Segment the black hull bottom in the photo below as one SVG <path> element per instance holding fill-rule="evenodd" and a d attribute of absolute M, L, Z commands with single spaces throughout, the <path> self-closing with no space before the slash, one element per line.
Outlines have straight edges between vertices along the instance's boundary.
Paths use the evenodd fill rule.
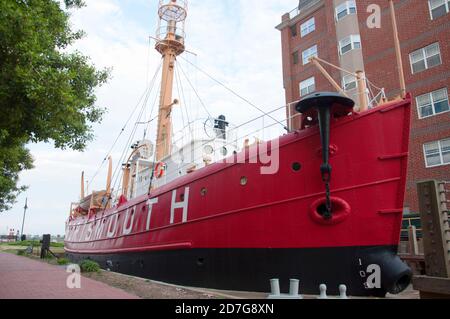
<path fill-rule="evenodd" d="M 404 290 L 409 284 L 412 276 L 411 271 L 396 254 L 398 247 L 347 247 L 341 248 L 306 249 L 200 249 L 130 253 L 104 255 L 66 254 L 74 263 L 86 259 L 90 259 L 98 262 L 102 268 L 117 272 L 154 280 L 186 286 L 226 290 L 270 292 L 270 279 L 279 278 L 283 294 L 289 292 L 289 279 L 299 279 L 301 294 L 319 294 L 319 284 L 327 283 L 329 295 L 338 295 L 338 285 L 343 284 L 347 285 L 349 295 L 358 296 L 384 296 L 387 292 L 398 293 Z M 369 265 L 379 265 L 381 270 L 381 288 L 367 289 L 365 284 L 373 271 Z"/>

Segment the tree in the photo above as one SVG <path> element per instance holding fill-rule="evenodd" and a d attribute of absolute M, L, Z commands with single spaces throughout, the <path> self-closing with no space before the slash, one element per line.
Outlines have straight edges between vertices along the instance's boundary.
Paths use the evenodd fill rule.
<path fill-rule="evenodd" d="M 84 150 L 88 142 L 93 139 L 92 124 L 101 122 L 105 109 L 96 106 L 95 89 L 105 83 L 109 76 L 108 70 L 97 70 L 90 62 L 88 58 L 77 51 L 69 52 L 68 47 L 85 34 L 81 31 L 72 31 L 70 24 L 70 10 L 80 8 L 85 4 L 80 0 L 66 0 L 62 2 L 54 0 L 0 0 L 0 164 L 2 168 L 0 179 L 0 212 L 8 209 L 15 200 L 17 196 L 24 188 L 18 186 L 18 176 L 21 171 L 32 168 L 32 158 L 26 147 L 26 143 L 53 142 L 56 148 L 64 149 L 68 148 L 80 151 Z"/>

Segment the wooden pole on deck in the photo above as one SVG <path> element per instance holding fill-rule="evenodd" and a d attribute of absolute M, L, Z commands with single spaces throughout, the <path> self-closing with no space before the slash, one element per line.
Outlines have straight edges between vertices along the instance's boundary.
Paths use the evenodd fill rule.
<path fill-rule="evenodd" d="M 356 71 L 357 84 L 358 88 L 359 111 L 360 112 L 364 112 L 368 110 L 367 92 L 367 86 L 365 74 L 363 71 Z"/>
<path fill-rule="evenodd" d="M 396 17 L 394 4 L 393 0 L 389 0 L 391 17 L 394 37 L 396 57 L 397 59 L 397 64 L 400 83 L 401 98 L 402 96 L 403 100 L 406 96 L 406 87 L 404 73 L 402 58 L 400 42 L 399 37 Z"/>
<path fill-rule="evenodd" d="M 84 170 L 81 175 L 81 184 L 80 199 L 81 201 L 85 196 L 85 190 L 84 175 Z"/>

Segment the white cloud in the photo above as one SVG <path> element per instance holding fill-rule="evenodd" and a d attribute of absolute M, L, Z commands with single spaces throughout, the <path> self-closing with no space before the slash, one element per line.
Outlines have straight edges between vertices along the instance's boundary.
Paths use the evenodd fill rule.
<path fill-rule="evenodd" d="M 148 78 L 160 63 L 160 56 L 149 44 L 149 35 L 153 35 L 157 25 L 156 16 L 157 0 L 88 0 L 87 7 L 72 13 L 73 29 L 84 29 L 88 35 L 74 47 L 90 57 L 98 68 L 113 67 L 112 80 L 98 91 L 98 105 L 107 107 L 108 111 L 101 125 L 95 125 L 96 141 L 90 144 L 85 154 L 69 151 L 54 150 L 51 145 L 31 145 L 30 148 L 35 158 L 35 169 L 21 174 L 21 183 L 31 186 L 11 211 L 0 215 L 0 234 L 8 227 L 20 229 L 25 196 L 29 198 L 29 211 L 24 232 L 36 234 L 48 233 L 63 234 L 70 202 L 78 199 L 80 174 L 83 169 L 88 180 L 94 174 L 147 85 Z M 196 53 L 198 57 L 185 53 L 184 58 L 194 63 L 237 92 L 268 112 L 284 103 L 284 93 L 282 83 L 281 44 L 279 31 L 274 28 L 281 20 L 281 15 L 298 5 L 298 0 L 283 1 L 273 0 L 258 1 L 254 0 L 202 1 L 189 1 L 188 19 L 186 23 L 187 49 Z M 236 125 L 262 114 L 234 96 L 190 66 L 182 58 L 178 59 L 213 116 L 224 114 Z M 190 117 L 205 116 L 203 109 L 188 84 L 183 84 Z M 118 161 L 130 130 L 131 124 L 120 140 L 113 153 L 114 165 Z M 104 188 L 106 169 L 105 164 L 93 185 L 94 188 Z M 181 113 L 176 109 L 174 117 L 179 120 L 175 123 L 181 127 Z M 272 130 L 271 135 L 281 132 L 279 127 Z M 149 109 L 156 95 L 152 95 L 148 104 Z M 281 119 L 285 114 L 282 110 L 276 116 Z M 141 129 L 136 137 L 141 138 Z"/>

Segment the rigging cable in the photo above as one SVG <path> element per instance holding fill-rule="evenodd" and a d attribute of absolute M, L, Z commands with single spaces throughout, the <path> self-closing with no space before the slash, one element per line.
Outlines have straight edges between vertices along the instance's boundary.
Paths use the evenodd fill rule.
<path fill-rule="evenodd" d="M 147 97 L 140 112 L 136 122 L 127 142 L 125 146 L 119 161 L 118 162 L 114 171 L 113 177 L 112 178 L 114 181 L 113 185 L 113 189 L 115 189 L 119 178 L 120 176 L 119 169 L 122 165 L 123 161 L 124 161 L 127 154 L 127 150 L 136 133 L 138 126 L 137 122 L 138 123 L 141 119 L 145 110 L 146 104 L 148 100 L 148 95 Z"/>
<path fill-rule="evenodd" d="M 210 118 L 213 118 L 203 101 L 200 97 L 194 86 L 192 84 L 188 77 L 186 75 L 180 63 L 177 63 L 178 66 L 184 76 L 192 89 L 196 95 L 200 102 L 203 107 L 207 113 Z"/>
<path fill-rule="evenodd" d="M 161 62 L 160 66 L 156 71 L 146 93 L 145 99 L 140 112 L 136 121 L 133 129 L 126 143 L 122 152 L 122 154 L 119 161 L 118 162 L 113 175 L 114 185 L 113 183 L 114 189 L 117 184 L 118 179 L 120 175 L 121 174 L 118 174 L 119 169 L 123 163 L 122 163 L 125 159 L 126 153 L 127 155 L 127 150 L 130 144 L 136 133 L 138 126 L 138 122 L 140 122 L 146 107 L 147 103 L 155 84 L 157 76 L 158 75 L 161 68 L 162 62 Z"/>
<path fill-rule="evenodd" d="M 181 115 L 183 126 L 184 128 L 185 126 L 185 122 L 183 109 L 183 105 L 184 101 L 181 101 L 181 97 L 179 84 L 177 80 L 177 70 L 176 67 L 174 71 L 176 86 L 177 84 L 177 90 L 179 98 L 179 106 L 181 111 Z"/>
<path fill-rule="evenodd" d="M 181 90 L 182 98 L 184 102 L 184 108 L 186 113 L 188 126 L 189 132 L 191 136 L 192 140 L 193 138 L 193 131 L 191 125 L 190 117 L 189 114 L 188 109 L 186 106 L 187 99 L 186 98 L 184 91 L 184 89 L 181 83 L 181 77 L 178 71 L 175 74 L 177 82 L 179 85 Z M 183 113 L 183 106 L 182 108 L 181 107 Z"/>
<path fill-rule="evenodd" d="M 236 92 L 227 86 L 210 75 L 205 71 L 204 71 L 200 68 L 181 56 L 180 56 L 182 59 L 191 65 L 199 71 L 224 88 L 240 99 L 242 100 L 266 116 L 270 117 L 273 120 L 283 126 L 283 127 L 286 131 L 290 130 L 283 124 L 279 121 L 277 120 L 269 114 L 264 111 L 259 107 L 254 104 L 247 99 L 240 95 Z"/>
<path fill-rule="evenodd" d="M 108 158 L 121 137 L 125 131 L 134 114 L 135 114 L 139 106 L 146 95 L 148 90 L 148 87 L 147 87 L 134 108 L 131 114 L 120 131 L 113 144 L 104 158 L 102 162 L 95 173 L 90 180 L 87 187 L 89 188 L 92 184 L 95 179 L 108 159 Z M 154 73 L 157 74 L 162 66 L 162 60 Z"/>

